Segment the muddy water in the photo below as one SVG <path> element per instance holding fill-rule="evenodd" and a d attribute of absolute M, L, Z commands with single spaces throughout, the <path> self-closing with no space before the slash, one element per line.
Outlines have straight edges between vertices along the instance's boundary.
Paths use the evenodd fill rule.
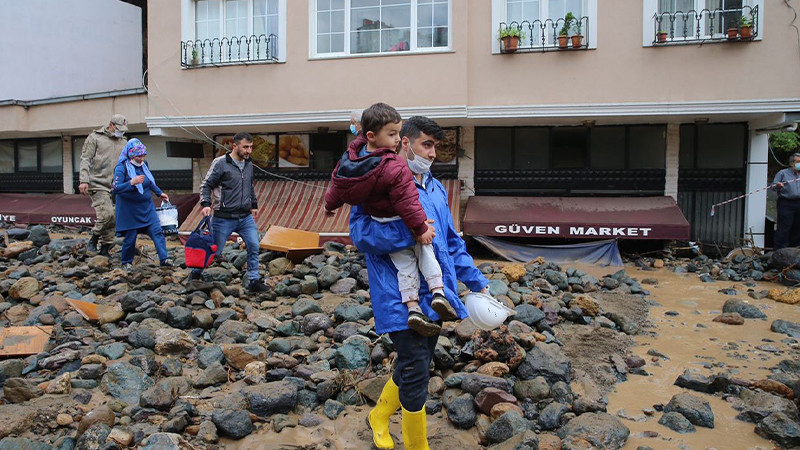
<path fill-rule="evenodd" d="M 746 296 L 747 287 L 735 284 L 739 297 L 756 305 L 768 316 L 767 320 L 747 319 L 744 325 L 737 326 L 711 322 L 719 314 L 725 301 L 733 297 L 716 292 L 723 288 L 735 286 L 732 282 L 701 283 L 695 274 L 677 274 L 664 269 L 652 272 L 637 271 L 632 267 L 625 267 L 629 274 L 637 279 L 656 278 L 659 284 L 645 287 L 651 290 L 650 298 L 662 305 L 651 307 L 649 317 L 655 327 L 656 336 L 637 336 L 637 345 L 632 351 L 649 362 L 645 367 L 651 376 L 629 375 L 628 381 L 617 385 L 616 391 L 609 395 L 608 413 L 615 414 L 624 409 L 628 416 L 644 419 L 643 409 L 667 403 L 673 395 L 684 391 L 672 383 L 688 368 L 696 368 L 707 375 L 728 369 L 737 372 L 737 377 L 747 380 L 765 379 L 769 369 L 781 360 L 800 356 L 797 345 L 780 342 L 788 337 L 770 331 L 771 322 L 777 319 L 800 321 L 800 307 L 782 304 L 768 299 L 754 300 Z M 693 393 L 706 399 L 710 404 L 715 416 L 715 429 L 697 427 L 697 432 L 681 435 L 657 423 L 662 413 L 657 413 L 643 421 L 620 419 L 632 431 L 625 449 L 647 446 L 657 449 L 691 448 L 695 449 L 716 448 L 744 449 L 749 448 L 773 449 L 770 442 L 754 434 L 754 424 L 736 420 L 737 411 L 718 396 Z M 647 353 L 648 349 L 655 349 L 670 358 L 654 363 Z M 611 271 L 592 267 L 583 269 L 595 275 L 603 275 Z M 778 285 L 770 283 L 759 283 L 755 290 L 770 289 Z M 658 432 L 658 437 L 644 437 L 643 432 Z M 760 350 L 756 346 L 771 346 L 773 351 Z"/>

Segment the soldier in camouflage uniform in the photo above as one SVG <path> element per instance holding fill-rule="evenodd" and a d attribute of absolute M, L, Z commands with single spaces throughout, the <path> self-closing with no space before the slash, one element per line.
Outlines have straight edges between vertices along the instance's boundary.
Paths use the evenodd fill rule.
<path fill-rule="evenodd" d="M 111 196 L 111 186 L 114 170 L 119 155 L 126 144 L 127 140 L 123 135 L 128 129 L 128 121 L 123 115 L 114 114 L 108 125 L 92 132 L 87 138 L 82 149 L 80 168 L 80 178 L 79 190 L 81 194 L 90 196 L 96 215 L 96 220 L 88 247 L 89 251 L 98 252 L 98 242 L 100 255 L 108 256 L 115 237 L 115 210 Z"/>

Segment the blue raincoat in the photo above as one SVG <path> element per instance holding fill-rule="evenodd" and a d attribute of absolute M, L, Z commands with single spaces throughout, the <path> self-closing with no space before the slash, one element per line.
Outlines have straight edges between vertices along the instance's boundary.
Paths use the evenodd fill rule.
<path fill-rule="evenodd" d="M 397 272 L 388 254 L 414 245 L 416 241 L 402 220 L 382 224 L 373 220 L 358 205 L 351 209 L 350 224 L 350 237 L 360 252 L 365 254 L 369 276 L 371 300 L 377 333 L 381 334 L 408 329 L 408 309 L 402 302 L 398 285 Z M 465 243 L 454 227 L 444 186 L 428 172 L 423 178 L 424 186 L 417 182 L 419 200 L 429 219 L 433 219 L 436 233 L 433 243 L 436 258 L 442 268 L 445 295 L 462 320 L 468 316 L 466 309 L 457 294 L 457 280 L 463 282 L 470 290 L 478 292 L 488 285 L 488 280 L 475 267 L 472 257 L 467 253 Z M 439 316 L 430 306 L 432 296 L 424 279 L 421 276 L 420 307 L 431 320 L 439 320 Z"/>

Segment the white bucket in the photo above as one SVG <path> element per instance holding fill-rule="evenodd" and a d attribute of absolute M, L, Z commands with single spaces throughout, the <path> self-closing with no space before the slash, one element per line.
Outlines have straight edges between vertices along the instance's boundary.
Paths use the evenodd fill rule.
<path fill-rule="evenodd" d="M 485 330 L 492 330 L 503 324 L 507 317 L 516 313 L 515 311 L 499 301 L 488 295 L 478 292 L 471 292 L 464 297 L 464 301 L 469 317 L 478 328 Z"/>

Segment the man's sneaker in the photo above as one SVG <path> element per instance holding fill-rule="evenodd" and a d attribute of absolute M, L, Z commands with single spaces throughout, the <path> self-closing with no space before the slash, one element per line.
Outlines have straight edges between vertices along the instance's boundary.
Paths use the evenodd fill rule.
<path fill-rule="evenodd" d="M 173 260 L 169 258 L 168 258 L 163 261 L 160 264 L 161 267 L 173 267 L 175 266 Z"/>
<path fill-rule="evenodd" d="M 415 311 L 409 312 L 408 324 L 409 328 L 426 337 L 438 336 L 441 331 L 441 326 L 430 320 L 427 316 Z"/>
<path fill-rule="evenodd" d="M 202 271 L 198 271 L 192 270 L 189 275 L 188 281 L 196 280 L 204 280 Z"/>
<path fill-rule="evenodd" d="M 247 287 L 247 291 L 255 293 L 266 292 L 270 291 L 269 286 L 264 283 L 259 279 L 253 279 L 249 281 Z"/>
<path fill-rule="evenodd" d="M 123 271 L 130 272 L 133 270 L 133 265 L 130 263 L 126 263 L 121 265 L 121 268 Z"/>
<path fill-rule="evenodd" d="M 458 315 L 454 309 L 443 295 L 437 292 L 438 293 L 434 293 L 433 299 L 431 303 L 431 306 L 439 315 L 442 321 L 450 321 L 458 319 Z"/>
<path fill-rule="evenodd" d="M 110 251 L 113 245 L 114 244 L 101 244 L 99 251 L 99 255 L 109 257 L 110 255 Z"/>
<path fill-rule="evenodd" d="M 98 246 L 99 236 L 97 235 L 92 235 L 89 241 L 87 246 L 87 250 L 88 252 L 97 253 L 98 251 Z"/>

